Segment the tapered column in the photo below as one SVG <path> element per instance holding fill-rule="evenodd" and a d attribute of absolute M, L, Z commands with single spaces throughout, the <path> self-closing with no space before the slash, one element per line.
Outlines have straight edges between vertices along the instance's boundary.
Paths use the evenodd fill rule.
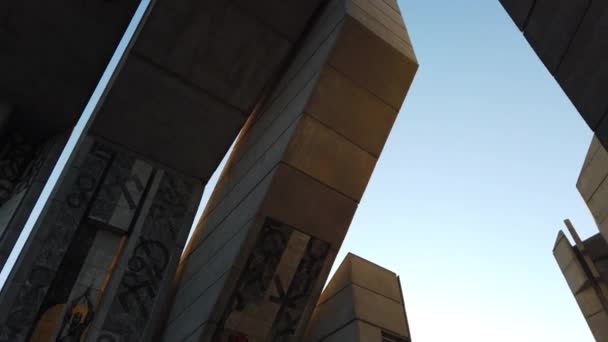
<path fill-rule="evenodd" d="M 417 63 L 396 2 L 377 0 L 335 0 L 328 3 L 308 32 L 307 37 L 265 103 L 248 122 L 220 179 L 182 262 L 179 281 L 163 337 L 163 341 L 226 341 L 232 338 L 248 338 L 252 340 L 298 340 L 301 336 L 376 163 L 417 69 Z"/>

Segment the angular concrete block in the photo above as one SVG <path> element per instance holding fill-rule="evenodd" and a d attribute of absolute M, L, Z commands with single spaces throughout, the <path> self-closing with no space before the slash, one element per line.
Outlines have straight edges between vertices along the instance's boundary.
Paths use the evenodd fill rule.
<path fill-rule="evenodd" d="M 608 85 L 608 66 L 605 62 L 608 58 L 608 42 L 605 38 L 605 24 L 608 20 L 608 3 L 601 1 L 592 1 L 591 5 L 586 14 L 555 76 L 562 87 L 589 126 L 594 132 L 598 127 L 599 123 L 605 115 L 608 107 L 608 97 L 604 95 Z M 601 141 L 606 145 L 606 141 L 601 134 L 597 134 Z"/>
<path fill-rule="evenodd" d="M 536 0 L 531 14 L 525 27 L 524 34 L 535 51 L 551 73 L 555 73 L 557 68 L 566 52 L 589 6 L 591 0 Z"/>
<path fill-rule="evenodd" d="M 560 269 L 563 270 L 571 263 L 577 259 L 573 248 L 563 232 L 559 231 L 553 251 L 554 256 Z"/>
<path fill-rule="evenodd" d="M 266 198 L 260 210 L 265 215 L 301 230 L 305 231 L 310 235 L 330 243 L 333 249 L 338 249 L 345 236 L 357 206 L 356 202 L 321 183 L 309 176 L 287 165 L 280 164 Z"/>
<path fill-rule="evenodd" d="M 356 84 L 343 74 L 328 66 L 323 70 L 318 83 L 305 109 L 306 113 L 327 125 L 372 155 L 378 157 L 387 139 L 398 112 L 379 98 L 373 95 L 364 88 Z"/>
<path fill-rule="evenodd" d="M 352 17 L 347 17 L 343 28 L 329 61 L 330 65 L 351 79 L 358 85 L 364 88 L 384 101 L 396 110 L 400 109 L 417 69 L 417 63 L 414 56 L 405 51 L 398 50 L 361 23 Z"/>
<path fill-rule="evenodd" d="M 367 260 L 351 254 L 351 265 L 352 269 L 351 278 L 352 283 L 361 287 L 362 288 L 381 295 L 399 303 L 402 303 L 402 297 L 400 285 L 397 276 L 394 272 L 388 270 Z"/>
<path fill-rule="evenodd" d="M 349 253 L 343 261 L 322 294 L 318 303 L 307 330 L 304 341 L 315 341 L 337 340 L 341 336 L 350 336 L 349 341 L 378 341 L 383 340 L 383 332 L 389 333 L 400 339 L 408 340 L 410 335 L 398 278 L 394 273 L 355 255 Z M 354 323 L 356 327 L 354 332 L 350 326 Z"/>
<path fill-rule="evenodd" d="M 356 319 L 355 306 L 353 299 L 352 286 L 348 286 L 342 290 L 325 302 L 317 306 L 309 324 L 309 329 L 307 336 L 306 341 L 320 341 L 324 338 L 353 320 Z"/>
<path fill-rule="evenodd" d="M 248 114 L 259 99 L 267 84 L 277 71 L 291 47 L 291 43 L 269 28 L 263 23 L 233 4 L 219 1 L 201 1 L 194 7 L 191 1 L 179 0 L 172 4 L 160 4 L 154 8 L 134 48 L 136 54 L 152 61 L 169 72 L 177 74 L 188 83 L 194 83 L 197 87 Z M 310 14 L 300 13 L 305 16 Z"/>
<path fill-rule="evenodd" d="M 594 315 L 603 310 L 602 303 L 598 294 L 594 288 L 587 288 L 575 295 L 576 300 L 584 316 L 588 318 Z"/>
<path fill-rule="evenodd" d="M 587 204 L 596 222 L 600 225 L 608 216 L 608 180 L 605 179 L 599 186 L 588 201 Z"/>
<path fill-rule="evenodd" d="M 132 57 L 128 60 L 92 126 L 92 132 L 167 167 L 206 181 L 214 171 L 240 129 L 246 118 L 242 113 L 212 98 L 191 85 L 184 83 L 173 75 L 141 59 Z M 199 158 L 192 158 L 193 154 L 198 154 Z"/>
<path fill-rule="evenodd" d="M 587 322 L 593 334 L 596 341 L 601 342 L 608 341 L 608 313 L 605 311 L 603 311 L 587 319 Z"/>
<path fill-rule="evenodd" d="M 608 153 L 604 147 L 600 145 L 598 140 L 594 137 L 576 185 L 578 190 L 585 202 L 588 202 L 604 181 L 608 175 Z"/>
<path fill-rule="evenodd" d="M 353 284 L 352 293 L 355 309 L 356 317 L 364 321 L 372 323 L 374 325 L 383 327 L 404 337 L 409 334 L 403 313 L 403 305 L 400 303 Z"/>
<path fill-rule="evenodd" d="M 293 43 L 299 38 L 309 22 L 312 18 L 312 16 L 319 7 L 326 4 L 320 0 L 301 1 L 271 0 L 254 2 L 247 0 L 237 0 L 235 5 L 253 14 L 263 22 L 268 23 L 276 32 L 285 37 Z"/>
<path fill-rule="evenodd" d="M 582 290 L 586 286 L 591 282 L 580 263 L 577 259 L 576 261 L 570 263 L 563 271 L 564 275 L 569 286 L 572 292 L 575 294 Z"/>
<path fill-rule="evenodd" d="M 305 115 L 300 121 L 283 159 L 284 162 L 356 201 L 360 200 L 366 187 L 376 162 L 375 158 L 320 122 Z"/>

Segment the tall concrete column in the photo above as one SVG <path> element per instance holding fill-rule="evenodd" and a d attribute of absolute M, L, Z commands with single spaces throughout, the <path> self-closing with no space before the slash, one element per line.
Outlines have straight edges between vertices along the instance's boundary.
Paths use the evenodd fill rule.
<path fill-rule="evenodd" d="M 343 261 L 321 295 L 307 328 L 303 341 L 310 342 L 375 341 L 411 342 L 411 336 L 404 303 L 399 277 L 394 273 L 358 256 L 349 253 Z"/>
<path fill-rule="evenodd" d="M 582 198 L 588 207 L 598 227 L 600 232 L 606 241 L 608 241 L 608 152 L 602 145 L 598 138 L 594 136 L 591 142 L 580 173 L 576 186 Z"/>
<path fill-rule="evenodd" d="M 334 0 L 329 2 L 309 29 L 307 37 L 265 103 L 246 124 L 181 263 L 175 296 L 162 339 L 166 341 L 226 341 L 232 338 L 247 338 L 251 340 L 296 341 L 301 337 L 325 281 L 417 69 L 417 62 L 397 4 L 391 0 Z"/>

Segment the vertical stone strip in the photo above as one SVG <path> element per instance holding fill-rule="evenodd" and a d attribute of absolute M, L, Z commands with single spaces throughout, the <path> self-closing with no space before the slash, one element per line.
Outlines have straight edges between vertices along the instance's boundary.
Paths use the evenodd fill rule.
<path fill-rule="evenodd" d="M 39 220 L 38 224 L 39 229 L 30 248 L 20 260 L 17 271 L 25 274 L 22 281 L 13 280 L 10 287 L 3 290 L 3 304 L 10 308 L 7 315 L 2 318 L 0 329 L 0 341 L 14 342 L 26 340 L 49 288 L 55 276 L 55 272 L 61 263 L 72 238 L 87 210 L 93 194 L 98 187 L 105 171 L 111 162 L 111 155 L 98 144 L 94 144 L 90 151 L 85 148 L 81 150 L 79 158 L 83 159 L 82 164 L 72 166 L 68 172 L 63 188 L 52 198 L 49 212 Z"/>
<path fill-rule="evenodd" d="M 89 335 L 89 339 L 99 341 L 141 341 L 150 340 L 148 334 L 157 329 L 154 325 L 167 292 L 167 287 L 173 277 L 189 228 L 194 216 L 201 188 L 198 182 L 169 171 L 162 171 L 155 174 L 152 187 L 147 190 L 146 201 L 131 233 L 126 250 L 113 276 L 114 285 L 110 285 L 107 297 L 111 299 L 101 308 L 95 331 Z M 113 213 L 112 218 L 117 218 Z"/>

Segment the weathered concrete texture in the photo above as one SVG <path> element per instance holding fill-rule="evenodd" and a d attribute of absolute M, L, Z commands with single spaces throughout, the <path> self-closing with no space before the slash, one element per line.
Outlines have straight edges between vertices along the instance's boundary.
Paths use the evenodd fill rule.
<path fill-rule="evenodd" d="M 580 174 L 576 185 L 578 190 L 589 209 L 602 235 L 608 240 L 608 151 L 604 148 L 595 136 L 591 143 Z"/>
<path fill-rule="evenodd" d="M 608 22 L 608 3 L 601 1 L 592 1 L 571 43 L 555 76 L 564 90 L 590 127 L 597 135 L 606 147 L 608 136 L 604 128 L 599 129 L 600 122 L 603 122 L 608 108 L 608 99 L 605 95 L 605 91 L 608 87 L 608 67 L 605 62 L 608 57 L 608 42 L 605 38 L 606 34 L 605 29 Z"/>
<path fill-rule="evenodd" d="M 257 1 L 254 6 L 248 1 L 227 2 L 215 0 L 196 1 L 188 0 L 170 1 L 164 0 L 157 3 L 143 29 L 125 66 L 92 128 L 93 133 L 172 168 L 206 181 L 217 166 L 254 107 L 265 93 L 285 63 L 286 59 L 317 7 L 318 0 L 300 3 L 271 0 Z"/>
<path fill-rule="evenodd" d="M 529 19 L 524 30 L 524 34 L 527 39 L 540 58 L 553 75 L 554 74 L 569 46 L 571 40 L 576 33 L 587 10 L 592 0 L 536 0 Z"/>
<path fill-rule="evenodd" d="M 520 30 L 523 30 L 524 26 L 532 8 L 534 4 L 535 0 L 499 0 L 502 5 Z"/>
<path fill-rule="evenodd" d="M 410 341 L 410 334 L 398 277 L 392 272 L 352 254 L 348 254 L 323 292 L 315 309 L 303 341 L 381 341 L 383 334 L 393 336 L 396 341 Z"/>
<path fill-rule="evenodd" d="M 608 278 L 606 272 L 605 261 L 608 256 L 608 243 L 598 234 L 582 242 L 574 230 L 572 232 L 576 246 L 572 246 L 563 232 L 559 232 L 553 251 L 556 260 L 596 340 L 601 342 L 608 341 Z"/>
<path fill-rule="evenodd" d="M 200 341 L 245 336 L 264 340 L 281 336 L 287 340 L 298 340 L 313 309 L 336 253 L 342 242 L 390 130 L 418 66 L 403 21 L 390 3 L 380 0 L 367 1 L 333 0 L 319 14 L 284 73 L 267 98 L 247 122 L 189 245 L 180 272 L 180 280 L 163 338 L 167 341 Z M 276 237 L 273 243 L 259 245 L 270 232 Z M 289 306 L 284 305 L 291 297 L 295 301 Z"/>
<path fill-rule="evenodd" d="M 20 114 L 16 118 L 28 129 L 28 133 L 43 139 L 48 138 L 69 128 L 73 125 L 82 111 L 126 28 L 139 2 L 135 0 L 120 1 L 56 2 L 18 1 L 1 0 L 0 5 L 0 64 L 0 97 L 13 105 Z"/>

